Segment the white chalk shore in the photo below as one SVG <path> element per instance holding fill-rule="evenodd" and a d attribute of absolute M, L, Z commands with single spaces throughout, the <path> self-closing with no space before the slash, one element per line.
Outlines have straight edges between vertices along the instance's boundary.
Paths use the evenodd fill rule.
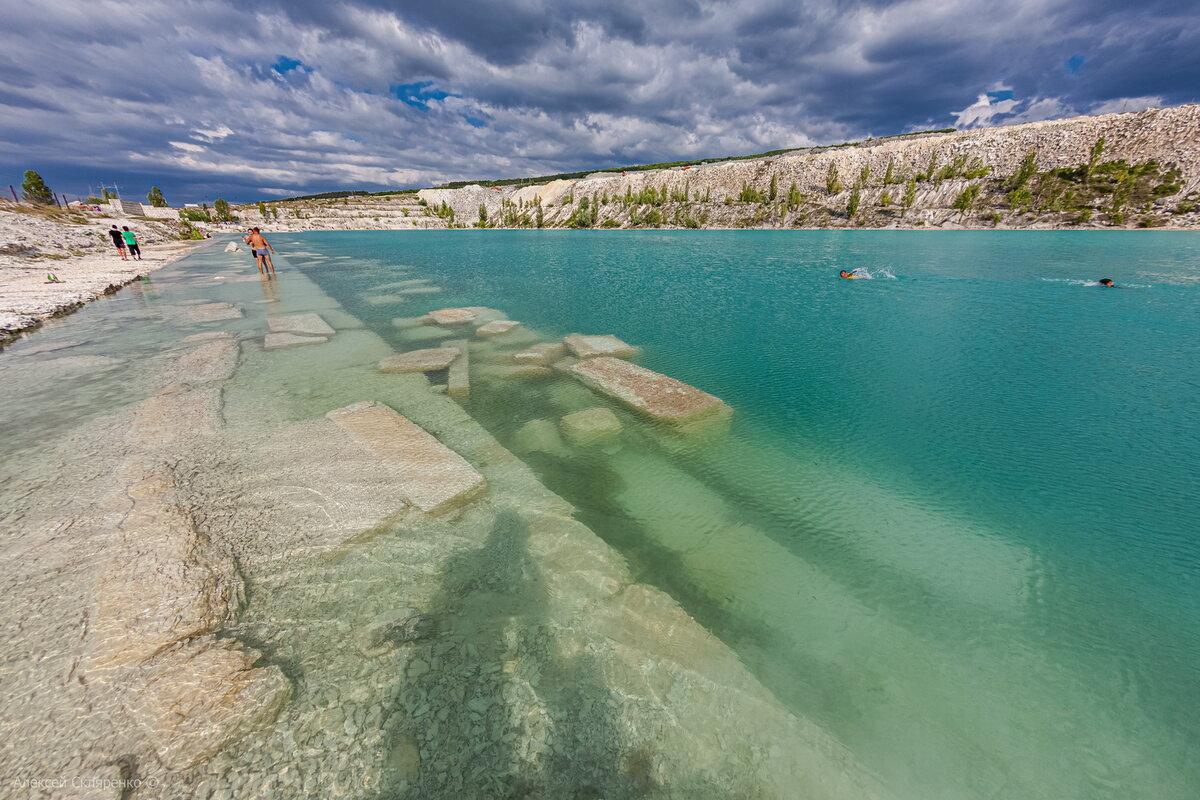
<path fill-rule="evenodd" d="M 84 224 L 68 224 L 41 216 L 0 210 L 0 244 L 9 252 L 0 252 L 0 343 L 38 327 L 43 320 L 69 311 L 177 260 L 207 242 L 172 239 L 173 231 L 161 223 L 103 218 L 90 219 Z M 105 232 L 111 224 L 128 225 L 138 233 L 142 251 L 142 261 L 122 260 Z M 63 283 L 47 283 L 47 273 L 54 273 Z"/>

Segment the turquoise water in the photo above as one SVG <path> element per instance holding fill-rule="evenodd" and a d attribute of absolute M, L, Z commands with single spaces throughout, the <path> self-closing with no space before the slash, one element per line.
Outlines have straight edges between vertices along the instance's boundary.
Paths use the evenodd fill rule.
<path fill-rule="evenodd" d="M 526 457 L 545 482 L 580 508 L 580 517 L 623 553 L 642 579 L 661 586 L 737 651 L 748 667 L 790 708 L 821 723 L 849 747 L 895 796 L 905 798 L 1186 798 L 1200 792 L 1200 535 L 1200 238 L 1188 233 L 977 232 L 457 232 L 279 234 L 283 265 L 300 268 L 371 328 L 399 346 L 411 347 L 391 320 L 454 304 L 495 306 L 543 333 L 614 333 L 644 349 L 641 363 L 713 392 L 736 409 L 730 431 L 718 444 L 677 442 L 673 461 L 636 447 L 568 464 L 545 454 Z M 552 391 L 474 388 L 468 409 L 507 444 L 521 423 L 555 413 Z M 442 293 L 387 299 L 400 271 L 432 281 Z M 838 281 L 838 268 L 868 268 L 873 280 Z M 1104 275 L 1129 288 L 1108 291 L 1087 283 Z"/>

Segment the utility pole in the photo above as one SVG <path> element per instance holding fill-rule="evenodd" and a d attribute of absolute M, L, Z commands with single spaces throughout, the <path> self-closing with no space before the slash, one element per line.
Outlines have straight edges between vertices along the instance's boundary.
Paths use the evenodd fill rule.
<path fill-rule="evenodd" d="M 13 197 L 14 201 L 15 202 L 19 202 L 19 200 L 15 191 L 14 187 L 10 184 L 9 187 Z"/>

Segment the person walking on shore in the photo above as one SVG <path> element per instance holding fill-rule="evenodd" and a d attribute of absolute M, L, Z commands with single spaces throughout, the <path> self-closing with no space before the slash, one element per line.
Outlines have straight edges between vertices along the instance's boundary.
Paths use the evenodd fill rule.
<path fill-rule="evenodd" d="M 121 256 L 122 260 L 128 260 L 124 237 L 115 223 L 108 232 L 109 235 Z"/>
<path fill-rule="evenodd" d="M 140 248 L 135 233 L 130 230 L 128 226 L 123 226 L 122 231 L 122 236 L 130 255 L 138 260 L 142 260 L 140 252 Z"/>
<path fill-rule="evenodd" d="M 262 234 L 259 228 L 251 228 L 250 233 L 243 239 L 250 247 L 255 258 L 260 274 L 275 275 L 275 270 L 271 257 L 273 247 Z"/>

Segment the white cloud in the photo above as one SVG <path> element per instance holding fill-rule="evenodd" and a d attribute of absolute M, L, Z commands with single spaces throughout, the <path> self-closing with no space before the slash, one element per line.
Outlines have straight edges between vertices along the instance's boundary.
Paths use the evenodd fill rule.
<path fill-rule="evenodd" d="M 1091 114 L 1104 114 L 1140 111 L 1152 108 L 1160 108 L 1168 104 L 1162 96 L 1142 96 L 1136 97 L 1115 98 L 1093 105 L 1087 110 Z"/>
<path fill-rule="evenodd" d="M 210 141 L 218 140 L 233 135 L 234 131 L 225 125 L 221 125 L 210 129 L 199 128 L 193 131 L 195 136 Z"/>
<path fill-rule="evenodd" d="M 1012 99 L 997 100 L 985 93 L 979 95 L 974 103 L 959 111 L 953 113 L 955 117 L 955 126 L 960 128 L 986 126 L 993 123 L 997 116 L 1009 114 L 1019 105 L 1019 101 Z"/>

